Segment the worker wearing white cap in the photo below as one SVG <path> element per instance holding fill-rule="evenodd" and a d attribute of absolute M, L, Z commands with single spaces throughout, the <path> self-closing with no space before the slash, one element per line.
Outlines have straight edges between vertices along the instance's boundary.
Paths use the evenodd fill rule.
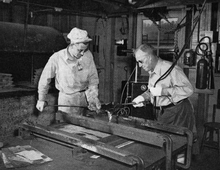
<path fill-rule="evenodd" d="M 36 106 L 39 111 L 43 111 L 45 106 L 46 96 L 48 92 L 50 82 L 52 78 L 55 78 L 55 87 L 59 90 L 58 105 L 73 106 L 80 106 L 78 107 L 60 107 L 57 109 L 68 114 L 69 117 L 72 114 L 77 114 L 82 115 L 84 111 L 84 107 L 88 105 L 88 108 L 93 111 L 97 111 L 100 109 L 101 105 L 98 98 L 98 88 L 99 80 L 96 67 L 93 58 L 92 54 L 88 48 L 89 42 L 93 39 L 89 39 L 87 31 L 77 28 L 73 28 L 67 36 L 70 40 L 70 45 L 66 48 L 59 51 L 53 54 L 48 61 L 41 75 L 38 86 L 38 101 Z M 60 115 L 56 118 L 61 120 L 59 121 L 63 121 Z"/>

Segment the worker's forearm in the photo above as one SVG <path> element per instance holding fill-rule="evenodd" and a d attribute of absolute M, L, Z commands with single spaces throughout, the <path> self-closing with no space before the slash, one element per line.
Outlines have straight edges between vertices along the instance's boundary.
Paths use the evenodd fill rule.
<path fill-rule="evenodd" d="M 39 81 L 38 92 L 38 100 L 43 101 L 47 100 L 46 99 L 47 94 L 49 89 L 49 85 L 42 85 Z"/>
<path fill-rule="evenodd" d="M 91 87 L 90 85 L 86 91 L 85 92 L 88 100 L 89 97 L 90 98 L 97 98 L 98 96 L 98 85 L 91 85 Z"/>
<path fill-rule="evenodd" d="M 43 101 L 47 100 L 46 99 L 46 94 L 40 94 L 39 92 L 38 96 L 38 100 Z"/>

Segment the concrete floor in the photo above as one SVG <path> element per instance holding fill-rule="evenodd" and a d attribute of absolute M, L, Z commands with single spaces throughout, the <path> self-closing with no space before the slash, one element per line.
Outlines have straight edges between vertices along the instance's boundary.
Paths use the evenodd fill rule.
<path fill-rule="evenodd" d="M 204 148 L 204 151 L 197 156 L 195 157 L 193 157 L 192 162 L 190 169 L 191 170 L 220 170 L 220 155 L 217 150 L 208 148 Z"/>
<path fill-rule="evenodd" d="M 6 140 L 4 140 L 5 147 L 21 145 L 30 145 L 48 156 L 53 159 L 53 161 L 39 165 L 23 167 L 19 168 L 14 168 L 17 170 L 93 170 L 99 169 L 101 168 L 97 168 L 90 162 L 85 162 L 79 154 L 78 154 L 76 158 L 76 152 L 74 152 L 71 148 L 57 144 L 37 138 L 36 140 L 36 138 L 32 140 L 25 140 L 18 138 L 10 138 Z M 218 154 L 217 150 L 206 148 L 204 148 L 204 152 L 197 156 L 193 158 L 191 166 L 189 170 L 220 170 L 220 157 Z M 0 170 L 8 170 L 4 165 L 2 159 L 0 159 Z M 99 165 L 102 166 L 104 170 L 106 165 Z"/>

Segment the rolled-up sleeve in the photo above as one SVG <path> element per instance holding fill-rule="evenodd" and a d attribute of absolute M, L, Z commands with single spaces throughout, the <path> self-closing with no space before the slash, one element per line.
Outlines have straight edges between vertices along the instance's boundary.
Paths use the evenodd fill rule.
<path fill-rule="evenodd" d="M 91 61 L 90 69 L 89 82 L 89 86 L 97 86 L 99 83 L 99 79 L 97 69 L 95 64 L 94 61 Z"/>
<path fill-rule="evenodd" d="M 176 68 L 171 72 L 171 76 L 172 86 L 169 88 L 167 88 L 167 91 L 172 97 L 175 102 L 179 101 L 181 97 L 181 99 L 186 98 L 192 95 L 194 91 L 193 87 L 189 80 L 186 76 L 184 72 L 178 67 L 174 67 Z"/>
<path fill-rule="evenodd" d="M 97 69 L 95 64 L 93 60 L 92 60 L 90 65 L 90 69 L 89 80 L 88 89 L 86 90 L 86 94 L 87 98 L 97 98 L 98 96 L 98 89 L 99 79 Z"/>
<path fill-rule="evenodd" d="M 54 59 L 54 55 L 52 55 L 45 66 L 41 75 L 38 85 L 38 100 L 45 101 L 46 97 L 47 94 L 49 89 L 49 85 L 51 81 L 51 79 L 55 77 L 56 65 L 56 63 Z"/>

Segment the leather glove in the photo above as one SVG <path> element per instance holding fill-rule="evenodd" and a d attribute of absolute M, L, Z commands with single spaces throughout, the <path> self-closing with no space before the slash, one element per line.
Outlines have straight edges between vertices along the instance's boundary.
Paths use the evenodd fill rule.
<path fill-rule="evenodd" d="M 143 103 L 145 100 L 143 96 L 140 95 L 138 96 L 134 99 L 133 100 L 132 102 L 134 103 L 133 106 L 134 107 L 142 107 L 145 105 Z"/>
<path fill-rule="evenodd" d="M 46 104 L 46 103 L 47 102 L 43 101 L 38 100 L 37 103 L 36 108 L 41 112 L 42 112 Z"/>
<path fill-rule="evenodd" d="M 96 111 L 98 113 L 101 108 L 101 104 L 98 98 L 92 98 L 94 99 L 90 99 L 88 102 L 89 106 L 88 105 L 89 110 L 94 111 Z"/>
<path fill-rule="evenodd" d="M 157 86 L 155 87 L 150 87 L 149 89 L 152 95 L 155 96 L 161 96 L 162 94 L 162 87 L 161 86 Z"/>

